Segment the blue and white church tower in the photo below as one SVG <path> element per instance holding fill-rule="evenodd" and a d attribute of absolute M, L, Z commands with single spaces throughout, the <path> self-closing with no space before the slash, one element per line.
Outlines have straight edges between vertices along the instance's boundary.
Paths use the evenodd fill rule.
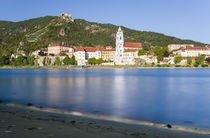
<path fill-rule="evenodd" d="M 124 41 L 123 30 L 122 32 L 121 28 L 120 26 L 116 34 L 116 47 L 115 58 L 115 62 L 120 63 L 118 62 L 122 62 L 124 49 Z"/>

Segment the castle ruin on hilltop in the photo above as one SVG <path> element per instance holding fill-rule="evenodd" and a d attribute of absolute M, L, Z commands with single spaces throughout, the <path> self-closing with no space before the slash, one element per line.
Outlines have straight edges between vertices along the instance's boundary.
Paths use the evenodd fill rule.
<path fill-rule="evenodd" d="M 62 13 L 60 16 L 61 19 L 66 21 L 67 22 L 74 22 L 74 20 L 71 15 L 71 14 L 66 13 Z"/>

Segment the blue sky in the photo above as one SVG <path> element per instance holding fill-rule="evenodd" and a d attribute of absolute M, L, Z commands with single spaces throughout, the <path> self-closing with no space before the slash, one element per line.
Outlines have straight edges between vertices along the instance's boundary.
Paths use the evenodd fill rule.
<path fill-rule="evenodd" d="M 102 23 L 111 23 L 117 25 L 121 25 L 133 29 L 145 31 L 150 31 L 162 33 L 184 39 L 189 39 L 206 43 L 210 43 L 210 0 L 0 0 L 0 20 L 19 21 L 37 17 L 40 17 L 48 15 L 59 15 L 63 12 L 72 14 L 73 18 L 81 18 L 86 20 L 91 21 Z"/>

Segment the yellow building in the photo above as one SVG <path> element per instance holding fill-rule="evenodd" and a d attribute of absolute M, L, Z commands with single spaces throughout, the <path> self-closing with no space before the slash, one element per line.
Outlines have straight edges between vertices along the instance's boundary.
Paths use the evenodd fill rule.
<path fill-rule="evenodd" d="M 100 48 L 102 59 L 106 61 L 113 61 L 114 60 L 115 52 L 115 48 L 109 48 L 111 47 L 104 49 L 105 48 Z"/>

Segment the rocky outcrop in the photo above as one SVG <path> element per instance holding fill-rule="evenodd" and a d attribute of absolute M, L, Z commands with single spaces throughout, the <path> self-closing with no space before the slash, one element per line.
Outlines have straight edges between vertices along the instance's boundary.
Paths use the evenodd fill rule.
<path fill-rule="evenodd" d="M 69 23 L 74 22 L 74 20 L 71 16 L 71 14 L 63 13 L 62 13 L 60 17 L 60 19 Z"/>
<path fill-rule="evenodd" d="M 60 36 L 65 36 L 65 29 L 63 28 L 62 27 L 59 33 Z"/>

